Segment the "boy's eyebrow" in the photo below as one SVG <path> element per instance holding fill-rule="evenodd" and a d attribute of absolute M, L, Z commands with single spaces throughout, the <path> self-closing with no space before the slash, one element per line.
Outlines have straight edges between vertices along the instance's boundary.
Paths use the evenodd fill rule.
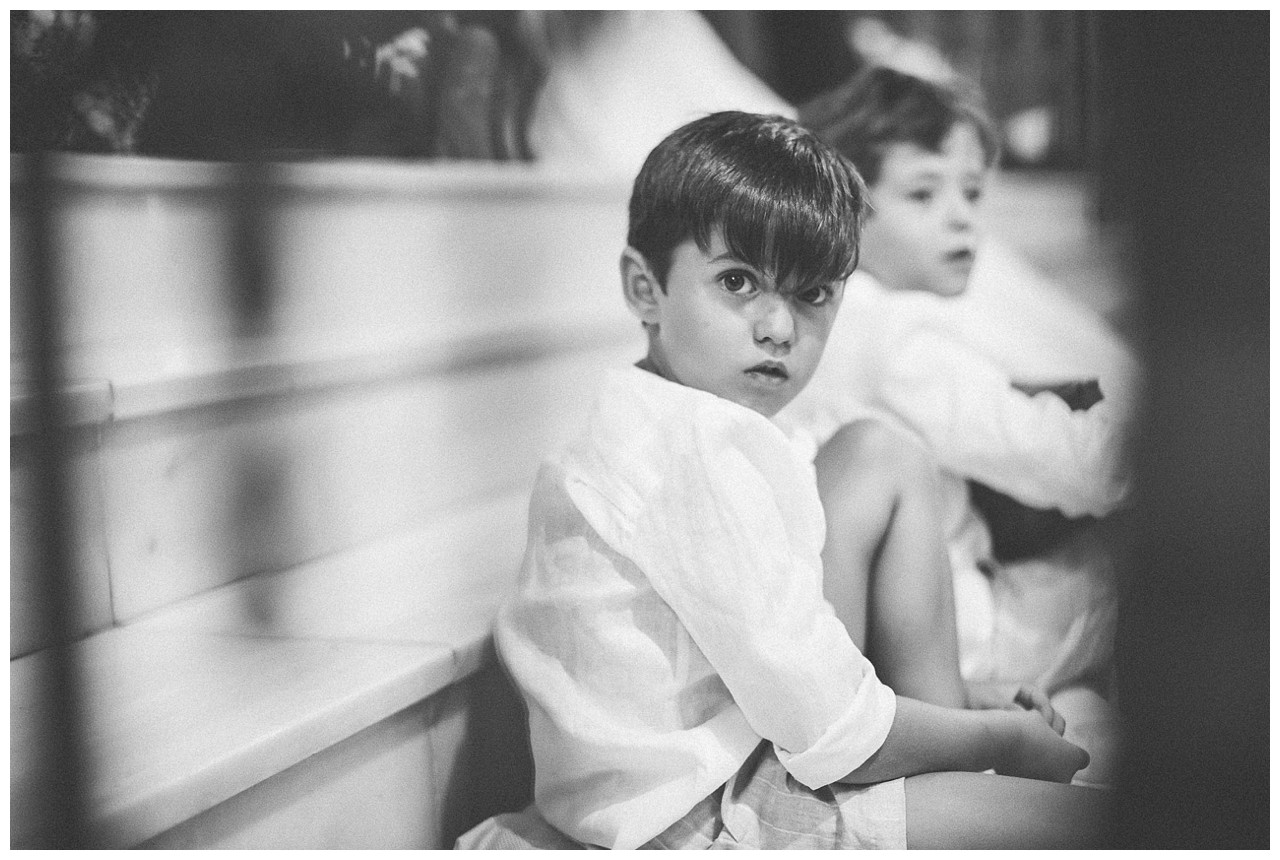
<path fill-rule="evenodd" d="M 936 182 L 941 181 L 945 178 L 943 172 L 926 168 L 918 171 L 909 173 L 902 180 L 908 183 L 925 181 Z M 982 181 L 986 175 L 986 171 L 966 171 L 959 177 L 966 181 Z"/>
<path fill-rule="evenodd" d="M 731 251 L 726 251 L 711 258 L 710 262 L 719 262 L 724 261 L 733 262 L 754 270 L 757 268 L 755 266 L 739 258 Z"/>

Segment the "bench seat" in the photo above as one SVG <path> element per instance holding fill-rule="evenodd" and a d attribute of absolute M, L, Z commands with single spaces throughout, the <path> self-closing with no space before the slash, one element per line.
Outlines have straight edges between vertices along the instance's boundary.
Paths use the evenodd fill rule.
<path fill-rule="evenodd" d="M 310 759 L 461 684 L 494 666 L 489 633 L 493 612 L 511 585 L 522 544 L 525 498 L 512 494 L 429 528 L 275 573 L 234 582 L 166 607 L 131 624 L 99 632 L 69 647 L 84 676 L 85 731 L 92 750 L 90 808 L 95 839 L 104 847 L 134 847 L 156 838 L 181 843 L 183 835 L 165 833 Z M 52 655 L 46 649 L 11 662 L 11 846 L 22 847 L 36 837 L 21 830 L 41 792 L 37 757 L 42 722 L 32 710 Z M 462 738 L 437 738 L 436 716 L 430 707 L 416 718 L 427 741 L 417 766 L 404 769 L 405 788 L 423 807 L 413 841 L 441 843 L 458 834 L 441 831 L 439 805 L 449 780 L 448 767 L 434 787 L 422 776 L 434 770 L 432 740 L 437 758 L 456 756 Z M 352 847 L 400 847 L 393 833 L 351 839 Z M 359 792 L 346 791 L 332 802 L 359 806 Z M 441 568 L 467 571 L 465 576 L 430 575 Z M 295 830 L 298 847 L 318 844 Z M 523 727 L 516 725 L 511 738 L 518 748 Z"/>

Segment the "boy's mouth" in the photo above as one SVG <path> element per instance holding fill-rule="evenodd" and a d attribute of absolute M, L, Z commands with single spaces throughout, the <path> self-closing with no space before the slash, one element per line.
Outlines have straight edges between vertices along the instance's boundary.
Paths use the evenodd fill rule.
<path fill-rule="evenodd" d="M 747 369 L 745 373 L 754 378 L 778 382 L 783 382 L 789 380 L 789 374 L 785 366 L 781 362 L 766 361 Z"/>
<path fill-rule="evenodd" d="M 972 265 L 975 255 L 973 250 L 969 248 L 960 248 L 952 251 L 946 254 L 945 259 L 949 264 L 964 265 Z"/>

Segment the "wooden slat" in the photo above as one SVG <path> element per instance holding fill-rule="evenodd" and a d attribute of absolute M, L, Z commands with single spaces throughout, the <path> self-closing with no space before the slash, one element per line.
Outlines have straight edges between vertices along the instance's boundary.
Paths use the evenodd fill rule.
<path fill-rule="evenodd" d="M 227 584 L 137 619 L 132 628 L 312 639 L 448 644 L 467 671 L 487 636 L 497 607 L 513 587 L 526 540 L 528 493 L 512 492 L 440 517 L 428 525 L 280 571 Z"/>
<path fill-rule="evenodd" d="M 233 213 L 228 201 L 233 177 L 216 164 L 67 159 L 59 198 L 60 260 L 68 290 L 64 325 L 68 364 L 75 374 L 110 380 L 120 390 L 141 383 L 213 375 L 248 358 L 280 363 L 450 343 L 454 337 L 543 320 L 567 329 L 627 318 L 617 291 L 617 260 L 625 240 L 627 187 L 529 170 L 402 169 L 390 164 L 290 165 L 266 173 L 273 188 L 264 200 L 269 227 L 262 239 L 270 255 L 271 344 L 240 339 L 228 299 L 235 294 L 236 270 L 229 245 Z M 11 234 L 14 296 L 29 275 L 21 251 L 25 225 L 15 210 Z M 20 359 L 27 346 L 20 327 L 11 332 L 11 352 Z"/>
<path fill-rule="evenodd" d="M 160 833 L 440 689 L 454 674 L 452 653 L 444 646 L 354 642 L 343 643 L 219 636 L 122 628 L 99 634 L 74 647 L 88 683 L 83 691 L 92 760 L 91 824 L 103 847 L 127 847 Z M 38 713 L 28 712 L 46 667 L 45 652 L 11 663 L 11 847 L 29 846 L 36 835 L 24 830 L 30 821 L 29 805 L 41 796 L 40 768 L 29 756 L 43 724 Z"/>
<path fill-rule="evenodd" d="M 114 613 L 121 622 L 242 576 L 279 570 L 425 524 L 473 500 L 530 488 L 539 461 L 579 425 L 601 370 L 634 360 L 637 350 L 630 345 L 558 356 L 542 361 L 461 374 L 222 407 L 114 425 L 102 450 Z"/>

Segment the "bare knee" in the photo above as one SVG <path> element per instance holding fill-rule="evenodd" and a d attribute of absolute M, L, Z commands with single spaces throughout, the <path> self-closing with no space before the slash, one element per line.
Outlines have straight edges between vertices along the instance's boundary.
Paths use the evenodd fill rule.
<path fill-rule="evenodd" d="M 920 492 L 938 492 L 938 469 L 936 463 L 923 444 L 907 432 L 879 419 L 866 418 L 844 426 L 820 449 L 815 459 L 818 484 L 826 505 L 850 498 L 862 505 L 873 498 L 889 505 Z"/>
<path fill-rule="evenodd" d="M 845 426 L 830 439 L 815 458 L 817 486 L 827 520 L 828 532 L 824 560 L 829 567 L 856 564 L 867 568 L 863 580 L 868 577 L 886 542 L 895 531 L 903 528 L 904 514 L 914 510 L 936 490 L 936 471 L 922 446 L 904 432 L 882 420 L 864 419 Z"/>

